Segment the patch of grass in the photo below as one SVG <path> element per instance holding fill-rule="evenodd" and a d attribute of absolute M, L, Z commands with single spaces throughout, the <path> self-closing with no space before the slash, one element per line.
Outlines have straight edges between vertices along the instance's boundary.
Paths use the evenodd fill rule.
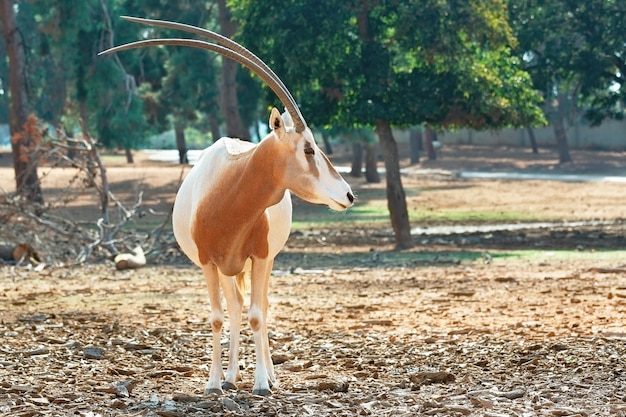
<path fill-rule="evenodd" d="M 366 188 L 358 192 L 356 205 L 342 213 L 336 213 L 323 206 L 318 206 L 299 201 L 294 206 L 293 229 L 345 227 L 351 224 L 388 227 L 390 221 L 385 188 Z M 469 207 L 458 207 L 434 210 L 418 206 L 409 201 L 409 218 L 412 225 L 425 224 L 470 224 L 493 223 L 526 222 L 554 221 L 561 219 L 542 212 L 536 212 L 504 211 L 497 208 L 492 209 L 483 207 L 476 209 Z M 466 184 L 460 186 L 419 188 L 415 187 L 405 188 L 406 197 L 414 197 L 420 194 L 445 189 L 464 188 L 472 188 Z"/>
<path fill-rule="evenodd" d="M 382 224 L 389 221 L 389 213 L 386 207 L 386 201 L 383 204 L 370 202 L 366 204 L 361 204 L 353 207 L 344 212 L 335 212 L 324 206 L 318 206 L 305 203 L 299 204 L 294 207 L 292 229 L 320 228 L 325 228 L 357 223 L 367 224 L 372 223 L 377 223 Z"/>
<path fill-rule="evenodd" d="M 341 213 L 336 213 L 323 206 L 313 206 L 309 207 L 299 206 L 294 209 L 293 228 L 298 229 L 317 227 L 335 227 L 341 224 L 369 224 L 383 226 L 389 223 L 390 219 L 386 201 L 382 200 L 365 201 Z M 511 212 L 498 210 L 490 211 L 476 211 L 460 209 L 448 210 L 435 210 L 409 209 L 409 219 L 414 224 L 467 224 L 490 223 L 533 222 L 558 220 L 554 218 L 550 218 L 544 215 L 540 216 L 536 213 L 522 212 Z"/>
<path fill-rule="evenodd" d="M 626 259 L 626 250 L 602 250 L 588 251 L 566 250 L 521 250 L 517 251 L 508 252 L 508 257 L 516 259 L 545 260 L 586 260 L 609 261 L 615 261 L 619 262 Z M 497 253 L 489 253 L 493 258 L 502 257 Z"/>
<path fill-rule="evenodd" d="M 589 252 L 564 250 L 556 251 L 520 250 L 504 251 L 500 252 L 484 251 L 466 251 L 453 250 L 449 251 L 403 251 L 385 252 L 383 255 L 386 264 L 404 264 L 412 262 L 432 262 L 444 264 L 458 262 L 468 262 L 479 261 L 487 258 L 487 253 L 493 262 L 503 262 L 529 260 L 539 261 L 576 259 L 577 260 L 612 261 L 620 261 L 626 258 L 626 250 L 614 250 Z"/>
<path fill-rule="evenodd" d="M 430 251 L 408 252 L 395 251 L 393 252 L 385 252 L 384 255 L 385 262 L 392 263 L 406 263 L 415 262 L 419 263 L 424 262 L 439 262 L 443 264 L 449 262 L 462 262 L 479 260 L 482 257 L 481 252 L 463 251 Z"/>
<path fill-rule="evenodd" d="M 112 165 L 127 164 L 127 160 L 125 154 L 119 153 L 121 154 L 106 153 L 108 154 L 102 154 L 101 157 L 102 160 L 105 165 Z"/>
<path fill-rule="evenodd" d="M 384 251 L 379 253 L 375 262 L 371 262 L 372 254 L 368 251 L 353 251 L 333 253 L 332 258 L 323 255 L 323 251 L 318 252 L 316 256 L 311 256 L 312 251 L 282 253 L 278 255 L 276 265 L 277 269 L 287 269 L 295 263 L 304 268 L 320 268 L 351 267 L 355 265 L 364 266 L 371 268 L 410 267 L 420 268 L 425 266 L 446 267 L 462 264 L 481 263 L 487 261 L 500 264 L 509 264 L 513 266 L 517 263 L 527 261 L 541 262 L 550 262 L 562 260 L 587 260 L 607 262 L 623 260 L 626 252 L 618 251 L 581 252 L 573 251 L 554 251 L 518 250 L 495 252 L 474 251 L 454 250 L 436 250 L 414 251 Z"/>
<path fill-rule="evenodd" d="M 409 217 L 411 221 L 422 223 L 430 223 L 434 222 L 448 224 L 465 224 L 488 223 L 530 222 L 549 221 L 555 220 L 555 218 L 549 218 L 544 215 L 539 217 L 536 213 L 524 212 L 512 212 L 499 210 L 493 211 L 481 211 L 458 209 L 453 210 L 440 210 L 436 211 L 430 210 L 410 210 Z"/>

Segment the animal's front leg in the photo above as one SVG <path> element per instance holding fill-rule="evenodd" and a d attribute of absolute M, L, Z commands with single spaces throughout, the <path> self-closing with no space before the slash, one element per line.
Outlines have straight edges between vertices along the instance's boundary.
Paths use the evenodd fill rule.
<path fill-rule="evenodd" d="M 267 297 L 269 282 L 269 276 L 268 272 L 267 261 L 262 259 L 254 259 L 252 263 L 251 290 L 251 302 L 248 317 L 249 323 L 252 328 L 255 346 L 256 356 L 255 380 L 252 394 L 265 396 L 270 394 L 270 376 L 268 371 L 272 365 L 268 347 L 266 319 L 267 305 Z"/>
<path fill-rule="evenodd" d="M 245 279 L 242 272 L 238 278 L 220 275 L 220 280 L 225 297 L 230 321 L 230 336 L 229 359 L 228 366 L 222 388 L 226 390 L 232 390 L 237 389 L 237 381 L 241 380 L 239 369 L 239 361 L 238 357 L 240 338 L 240 334 L 243 303 L 243 296 L 240 288 L 239 281 Z M 240 285 L 243 286 L 243 281 Z"/>
<path fill-rule="evenodd" d="M 209 380 L 205 390 L 205 394 L 218 393 L 222 393 L 221 385 L 221 381 L 223 377 L 223 372 L 221 360 L 221 337 L 224 320 L 224 314 L 221 303 L 220 292 L 220 282 L 216 266 L 212 265 L 203 265 L 203 271 L 208 288 L 211 308 L 210 321 L 212 329 L 213 342 L 212 361 L 210 369 Z"/>
<path fill-rule="evenodd" d="M 275 375 L 274 368 L 269 345 L 268 324 L 267 315 L 268 317 L 269 304 L 268 299 L 269 285 L 272 267 L 273 267 L 273 260 L 268 260 L 265 270 L 265 282 L 263 300 L 264 300 L 263 311 L 263 328 L 262 332 L 263 336 L 263 348 L 268 377 L 269 379 L 270 387 L 277 387 L 278 385 Z"/>

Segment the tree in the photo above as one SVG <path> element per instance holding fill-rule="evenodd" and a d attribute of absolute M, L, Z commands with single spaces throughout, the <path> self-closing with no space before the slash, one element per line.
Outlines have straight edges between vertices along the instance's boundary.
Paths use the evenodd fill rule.
<path fill-rule="evenodd" d="M 173 126 L 181 163 L 185 161 L 186 147 L 185 130 L 193 124 L 200 129 L 210 129 L 214 140 L 220 137 L 219 121 L 225 119 L 227 135 L 249 139 L 247 127 L 257 120 L 259 90 L 258 82 L 242 71 L 236 71 L 237 67 L 228 60 L 223 60 L 217 55 L 190 48 L 149 48 L 120 54 L 129 72 L 134 75 L 140 85 L 139 93 L 143 101 L 147 120 L 156 131 L 163 131 Z M 157 19 L 170 20 L 218 30 L 219 18 L 226 29 L 231 31 L 228 9 L 222 10 L 219 4 L 207 2 L 180 2 L 163 8 L 159 2 L 127 2 L 129 14 Z M 134 23 L 125 23 L 122 27 L 135 30 L 135 40 L 147 37 L 180 37 L 182 32 L 162 28 L 141 26 Z M 217 80 L 221 69 L 222 81 L 219 89 Z"/>
<path fill-rule="evenodd" d="M 427 156 L 429 160 L 436 160 L 437 156 L 435 144 L 437 140 L 436 132 L 431 126 L 427 125 L 424 128 L 424 147 L 426 148 Z"/>
<path fill-rule="evenodd" d="M 221 107 L 226 119 L 226 132 L 228 136 L 243 139 L 249 139 L 250 136 L 246 127 L 242 123 L 237 96 L 238 83 L 237 82 L 237 71 L 239 64 L 229 59 L 222 59 L 221 72 Z M 221 30 L 221 34 L 230 38 L 235 34 L 236 28 L 236 23 L 232 20 L 230 10 L 227 5 L 225 0 L 217 0 L 219 12 L 219 23 Z"/>
<path fill-rule="evenodd" d="M 582 104 L 586 107 L 585 115 L 593 125 L 597 125 L 607 118 L 623 119 L 625 115 L 626 91 L 626 2 L 614 0 L 593 0 L 582 2 L 566 0 L 567 12 L 573 16 L 574 29 L 579 38 L 578 46 L 581 50 L 574 64 L 576 71 L 581 74 L 580 91 Z"/>
<path fill-rule="evenodd" d="M 435 126 L 465 126 L 481 128 L 523 125 L 529 121 L 541 122 L 540 97 L 532 88 L 529 77 L 520 67 L 519 59 L 511 55 L 511 46 L 516 42 L 507 21 L 505 3 L 498 0 L 464 2 L 425 0 L 412 2 L 378 1 L 369 0 L 340 2 L 325 0 L 313 2 L 298 0 L 277 3 L 267 0 L 239 0 L 234 2 L 242 38 L 249 47 L 263 56 L 292 89 L 311 125 L 373 126 L 378 134 L 385 162 L 388 205 L 397 248 L 412 247 L 405 193 L 401 181 L 397 148 L 391 126 L 405 127 L 426 123 Z"/>
<path fill-rule="evenodd" d="M 527 125 L 526 129 L 529 139 L 531 145 L 532 153 L 537 154 L 539 153 L 538 147 L 535 134 L 533 128 Z"/>
<path fill-rule="evenodd" d="M 104 144 L 110 147 L 112 143 L 122 146 L 125 151 L 128 164 L 133 162 L 131 150 L 136 148 L 144 139 L 149 127 L 146 121 L 143 109 L 143 103 L 137 91 L 138 86 L 135 76 L 127 70 L 120 58 L 115 55 L 111 57 L 95 58 L 96 70 L 95 87 L 99 90 L 97 96 L 90 97 L 98 103 L 98 118 L 97 129 L 98 135 Z M 116 28 L 111 18 L 108 2 L 112 0 L 100 0 L 101 11 L 99 11 L 103 23 L 100 28 L 101 41 L 100 45 L 104 50 L 115 46 Z M 104 80 L 108 80 L 107 87 L 99 82 Z"/>
<path fill-rule="evenodd" d="M 25 48 L 22 35 L 16 23 L 16 4 L 11 0 L 0 0 L 0 21 L 9 62 L 9 87 L 10 95 L 9 116 L 14 169 L 15 173 L 17 194 L 32 202 L 43 204 L 43 196 L 37 172 L 38 164 L 37 155 L 34 151 L 41 138 L 36 119 L 31 113 L 27 93 L 26 63 Z"/>
<path fill-rule="evenodd" d="M 146 116 L 151 126 L 159 132 L 166 130 L 173 126 L 179 155 L 179 162 L 185 163 L 187 149 L 185 133 L 186 128 L 195 123 L 203 128 L 208 124 L 215 140 L 219 137 L 219 94 L 217 84 L 217 76 L 219 69 L 217 56 L 203 51 L 191 48 L 150 48 L 128 53 L 136 56 L 130 69 L 141 85 L 140 93 L 144 101 Z M 134 15 L 157 19 L 170 20 L 202 27 L 211 27 L 216 25 L 213 7 L 208 7 L 206 2 L 176 2 L 164 9 L 159 3 L 143 2 L 134 5 L 130 12 Z M 152 36 L 172 38 L 181 36 L 181 32 L 162 28 L 151 28 Z M 130 23 L 136 29 L 145 30 L 145 27 Z M 208 119 L 208 123 L 202 123 L 204 118 Z"/>
<path fill-rule="evenodd" d="M 336 127 L 325 130 L 325 132 L 342 137 L 343 139 L 352 144 L 353 154 L 352 166 L 350 175 L 354 177 L 360 177 L 362 174 L 363 163 L 365 162 L 365 178 L 368 183 L 375 183 L 380 182 L 380 176 L 377 169 L 378 151 L 378 144 L 371 129 L 366 127 L 356 128 L 347 128 Z M 365 158 L 363 154 L 365 151 Z"/>
<path fill-rule="evenodd" d="M 571 0 L 541 1 L 514 0 L 509 3 L 510 20 L 519 40 L 518 55 L 522 57 L 536 87 L 542 90 L 545 97 L 545 110 L 554 128 L 560 162 L 571 162 L 565 130 L 565 122 L 578 123 L 579 114 L 584 114 L 594 124 L 600 124 L 606 117 L 624 118 L 623 104 L 626 96 L 623 86 L 626 79 L 626 3 L 619 1 L 593 0 L 581 2 Z M 579 107 L 585 107 L 585 112 L 578 112 Z"/>
<path fill-rule="evenodd" d="M 544 92 L 545 100 L 544 109 L 554 129 L 560 163 L 570 162 L 571 158 L 564 124 L 565 114 L 565 98 L 572 95 L 572 89 L 576 84 L 576 75 L 571 70 L 572 53 L 575 40 L 572 33 L 566 28 L 569 24 L 567 15 L 563 13 L 562 5 L 557 2 L 546 3 L 533 1 L 529 2 L 513 1 L 510 8 L 510 19 L 519 39 L 518 54 L 523 57 L 527 68 L 533 77 L 534 86 Z"/>
<path fill-rule="evenodd" d="M 423 138 L 421 129 L 418 127 L 412 127 L 409 132 L 410 138 L 409 136 L 410 148 L 410 160 L 411 164 L 415 164 L 419 163 L 420 158 L 419 153 L 423 146 L 422 142 Z"/>
<path fill-rule="evenodd" d="M 155 97 L 149 101 L 153 104 L 147 119 L 161 130 L 170 124 L 174 125 L 175 135 L 180 163 L 187 163 L 185 129 L 189 124 L 197 121 L 205 114 L 217 113 L 216 70 L 212 56 L 201 50 L 190 48 L 173 48 L 167 52 L 167 57 L 164 64 L 165 74 L 158 83 L 160 89 L 156 90 L 145 91 L 144 98 L 151 94 Z M 145 56 L 152 53 L 162 53 L 158 51 L 150 51 L 142 55 Z"/>
<path fill-rule="evenodd" d="M 135 78 L 127 68 L 131 66 L 127 61 L 117 57 L 99 57 L 98 53 L 118 41 L 135 39 L 138 28 L 128 29 L 124 26 L 117 26 L 117 16 L 125 14 L 126 2 L 119 0 L 87 0 L 79 2 L 69 2 L 62 0 L 33 0 L 32 3 L 39 30 L 46 36 L 44 40 L 51 52 L 63 62 L 67 95 L 65 102 L 59 107 L 66 120 L 70 119 L 80 126 L 83 134 L 97 137 L 99 142 L 109 148 L 117 147 L 125 149 L 128 161 L 132 161 L 132 150 L 140 145 L 150 130 L 144 115 L 143 102 L 139 96 Z M 40 54 L 33 54 L 37 59 Z"/>

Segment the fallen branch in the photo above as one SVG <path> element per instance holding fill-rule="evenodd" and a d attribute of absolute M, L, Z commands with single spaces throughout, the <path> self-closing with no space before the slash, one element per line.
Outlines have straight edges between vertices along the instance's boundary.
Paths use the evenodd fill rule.
<path fill-rule="evenodd" d="M 587 270 L 588 272 L 605 273 L 626 273 L 626 267 L 620 266 L 621 267 L 609 268 L 598 267 L 590 268 Z"/>
<path fill-rule="evenodd" d="M 133 269 L 143 267 L 146 263 L 146 259 L 142 248 L 138 245 L 131 253 L 127 253 L 119 254 L 115 256 L 114 261 L 117 270 Z"/>

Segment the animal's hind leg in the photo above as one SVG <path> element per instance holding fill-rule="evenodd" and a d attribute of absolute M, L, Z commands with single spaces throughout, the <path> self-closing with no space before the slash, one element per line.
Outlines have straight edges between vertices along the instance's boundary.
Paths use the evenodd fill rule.
<path fill-rule="evenodd" d="M 223 377 L 223 372 L 221 360 L 221 337 L 224 320 L 224 314 L 221 303 L 220 294 L 220 281 L 217 269 L 215 265 L 209 264 L 202 267 L 205 278 L 208 288 L 211 308 L 210 319 L 213 337 L 213 342 L 212 361 L 210 369 L 209 379 L 205 391 L 206 394 L 215 393 L 222 393 L 221 385 L 221 381 Z"/>
<path fill-rule="evenodd" d="M 238 359 L 243 302 L 243 296 L 239 287 L 236 281 L 238 279 L 243 279 L 243 272 L 241 276 L 235 277 L 220 275 L 220 280 L 226 301 L 230 323 L 230 337 L 229 360 L 224 382 L 221 387 L 228 390 L 237 388 L 236 382 L 241 379 L 239 369 L 239 359 Z"/>

